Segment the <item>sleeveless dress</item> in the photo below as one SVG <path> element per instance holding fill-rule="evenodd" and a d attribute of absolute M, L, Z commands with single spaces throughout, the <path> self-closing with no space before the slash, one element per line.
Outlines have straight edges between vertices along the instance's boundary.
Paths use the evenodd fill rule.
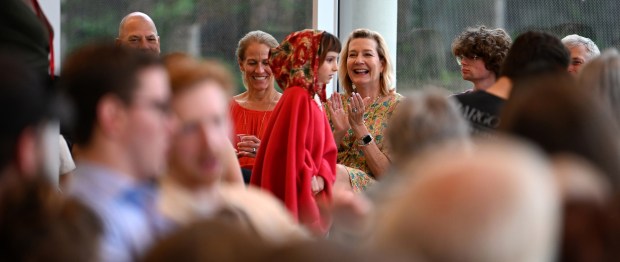
<path fill-rule="evenodd" d="M 234 133 L 236 138 L 239 134 L 248 135 L 253 135 L 262 140 L 263 134 L 267 124 L 274 110 L 266 111 L 261 111 L 248 109 L 243 107 L 233 99 L 231 103 L 231 110 L 230 108 L 231 115 L 234 125 Z M 249 157 L 240 157 L 239 161 L 241 168 L 252 169 L 255 162 L 255 158 Z M 233 143 L 235 148 L 237 143 Z"/>

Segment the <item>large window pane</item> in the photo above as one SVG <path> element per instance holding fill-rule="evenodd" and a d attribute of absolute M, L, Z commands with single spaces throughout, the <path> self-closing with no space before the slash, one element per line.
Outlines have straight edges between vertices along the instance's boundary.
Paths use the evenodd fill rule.
<path fill-rule="evenodd" d="M 62 54 L 66 55 L 72 50 L 93 40 L 105 39 L 111 41 L 117 37 L 119 23 L 123 16 L 134 11 L 141 11 L 151 16 L 155 22 L 160 36 L 162 53 L 177 51 L 189 52 L 204 57 L 217 58 L 228 64 L 233 72 L 238 72 L 234 54 L 238 40 L 249 31 L 262 30 L 271 34 L 280 41 L 291 32 L 312 27 L 312 1 L 302 0 L 96 0 L 63 0 L 62 5 Z M 239 87 L 241 82 L 239 77 Z"/>
<path fill-rule="evenodd" d="M 620 20 L 616 18 L 620 10 L 617 0 L 550 0 L 544 1 L 530 0 L 399 0 L 397 67 L 398 89 L 420 88 L 428 84 L 438 85 L 456 92 L 471 88 L 471 84 L 460 77 L 459 68 L 450 52 L 450 46 L 453 39 L 468 26 L 483 25 L 490 27 L 504 27 L 514 40 L 519 33 L 532 29 L 547 31 L 561 37 L 575 33 L 592 39 L 601 50 L 613 46 L 617 47 L 620 41 Z"/>

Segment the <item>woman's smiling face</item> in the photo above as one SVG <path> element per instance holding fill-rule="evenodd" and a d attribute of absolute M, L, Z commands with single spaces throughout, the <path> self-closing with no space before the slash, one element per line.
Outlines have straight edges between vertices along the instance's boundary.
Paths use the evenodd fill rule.
<path fill-rule="evenodd" d="M 384 69 L 384 64 L 377 51 L 377 43 L 374 39 L 368 38 L 357 38 L 350 41 L 346 60 L 347 66 L 347 73 L 353 84 L 357 86 L 362 86 L 366 85 L 379 87 L 381 74 Z"/>
<path fill-rule="evenodd" d="M 270 48 L 267 45 L 256 42 L 250 44 L 245 51 L 244 60 L 239 62 L 240 69 L 243 73 L 243 78 L 247 88 L 258 91 L 259 90 L 265 90 L 273 86 L 274 84 L 273 74 L 268 62 Z"/>

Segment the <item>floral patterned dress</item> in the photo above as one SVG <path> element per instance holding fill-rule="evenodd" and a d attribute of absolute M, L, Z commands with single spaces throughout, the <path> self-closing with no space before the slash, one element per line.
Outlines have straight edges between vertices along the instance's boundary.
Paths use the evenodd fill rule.
<path fill-rule="evenodd" d="M 352 187 L 355 193 L 364 191 L 375 182 L 375 178 L 367 164 L 364 154 L 352 130 L 350 128 L 338 146 L 338 163 L 345 166 L 349 174 Z M 399 102 L 404 97 L 397 93 L 389 94 L 389 99 L 379 103 L 376 101 L 366 108 L 364 115 L 365 124 L 369 132 L 374 137 L 374 142 L 382 153 L 389 157 L 389 150 L 384 137 L 384 132 L 388 125 L 389 120 Z M 344 101 L 348 101 L 350 95 L 344 95 L 343 107 L 347 113 L 347 109 L 348 105 Z M 333 127 L 329 110 L 324 110 L 328 113 L 328 117 L 333 131 Z"/>

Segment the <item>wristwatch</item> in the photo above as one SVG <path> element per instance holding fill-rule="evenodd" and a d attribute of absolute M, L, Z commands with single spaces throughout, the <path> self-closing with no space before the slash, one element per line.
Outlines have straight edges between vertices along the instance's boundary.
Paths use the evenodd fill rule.
<path fill-rule="evenodd" d="M 373 137 L 369 134 L 366 135 L 361 138 L 360 137 L 359 144 L 361 146 L 365 146 L 369 144 L 373 141 Z"/>

